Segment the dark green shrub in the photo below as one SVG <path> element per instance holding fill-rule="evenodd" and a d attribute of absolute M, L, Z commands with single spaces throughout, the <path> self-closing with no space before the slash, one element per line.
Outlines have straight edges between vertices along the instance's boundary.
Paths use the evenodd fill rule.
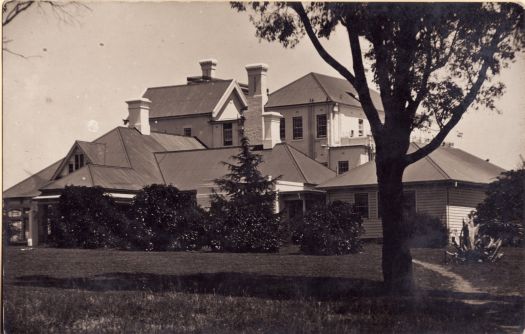
<path fill-rule="evenodd" d="M 200 248 L 204 232 L 203 225 L 203 211 L 197 204 L 193 193 L 179 191 L 176 187 L 169 185 L 159 185 L 155 184 L 144 188 L 137 194 L 130 208 L 129 214 L 130 220 L 125 232 L 128 249 L 149 250 L 192 250 Z"/>
<path fill-rule="evenodd" d="M 410 247 L 421 248 L 440 248 L 445 247 L 448 243 L 448 231 L 446 227 L 439 218 L 423 213 L 414 212 L 405 215 L 404 217 L 406 225 L 409 226 L 411 235 L 410 242 Z"/>
<path fill-rule="evenodd" d="M 476 210 L 473 214 L 474 223 L 480 226 L 480 235 L 486 235 L 490 237 L 502 240 L 503 245 L 514 246 L 523 245 L 525 221 L 524 215 L 525 181 L 525 169 L 506 171 L 495 181 L 490 184 L 486 193 L 487 195 L 484 201 L 477 206 Z"/>
<path fill-rule="evenodd" d="M 117 208 L 113 200 L 110 196 L 104 194 L 104 189 L 97 187 L 89 187 L 67 186 L 62 192 L 58 203 L 50 213 L 50 225 L 51 231 L 50 242 L 58 247 L 75 248 L 87 248 L 118 247 L 121 243 L 120 232 L 124 226 L 125 216 Z"/>
<path fill-rule="evenodd" d="M 240 207 L 235 205 L 235 203 L 225 202 L 219 206 L 215 203 L 210 213 L 212 222 L 208 230 L 208 241 L 211 248 L 217 251 L 240 252 L 274 252 L 278 251 L 281 241 L 280 236 L 280 223 L 279 216 L 273 213 L 272 209 L 264 206 L 258 205 Z"/>
<path fill-rule="evenodd" d="M 327 205 L 319 205 L 308 211 L 306 213 L 303 219 L 303 224 L 300 224 L 295 234 L 300 246 L 301 251 L 307 254 L 326 255 L 339 255 L 359 252 L 362 248 L 362 242 L 360 238 L 364 231 L 361 218 L 352 205 L 348 203 L 335 201 Z"/>

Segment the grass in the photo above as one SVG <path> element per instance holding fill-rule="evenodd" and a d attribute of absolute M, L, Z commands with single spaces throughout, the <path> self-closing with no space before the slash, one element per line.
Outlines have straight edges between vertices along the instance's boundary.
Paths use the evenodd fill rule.
<path fill-rule="evenodd" d="M 196 252 L 130 252 L 107 250 L 62 250 L 50 248 L 39 248 L 25 251 L 20 247 L 8 247 L 6 254 L 4 295 L 5 327 L 8 333 L 131 333 L 135 332 L 160 333 L 171 332 L 186 333 L 429 333 L 520 332 L 523 326 L 523 296 L 507 296 L 507 281 L 497 281 L 491 272 L 500 267 L 449 268 L 455 271 L 477 271 L 471 275 L 473 284 L 483 281 L 486 286 L 499 285 L 485 294 L 466 294 L 450 290 L 451 282 L 436 273 L 414 266 L 415 276 L 419 289 L 414 297 L 387 297 L 381 291 L 380 245 L 367 244 L 363 253 L 345 256 L 308 256 L 295 254 L 293 249 L 280 254 L 227 254 Z M 508 262 L 503 264 L 514 283 L 523 282 L 523 272 L 518 265 L 523 258 L 523 252 L 507 254 Z M 414 257 L 423 261 L 439 263 L 441 250 L 414 250 Z M 482 301 L 478 304 L 465 304 L 466 299 Z"/>

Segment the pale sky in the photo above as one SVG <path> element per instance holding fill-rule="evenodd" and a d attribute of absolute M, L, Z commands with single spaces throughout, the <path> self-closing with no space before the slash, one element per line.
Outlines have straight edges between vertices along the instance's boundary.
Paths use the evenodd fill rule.
<path fill-rule="evenodd" d="M 91 10 L 79 11 L 76 23 L 63 23 L 51 13 L 32 8 L 22 14 L 3 30 L 4 38 L 12 40 L 8 45 L 11 51 L 26 55 L 26 59 L 3 52 L 3 186 L 4 190 L 63 157 L 76 140 L 91 141 L 117 126 L 127 117 L 127 107 L 124 101 L 140 97 L 148 87 L 184 84 L 186 77 L 200 74 L 199 59 L 214 58 L 218 60 L 217 77 L 247 82 L 244 65 L 263 61 L 269 65 L 268 80 L 270 91 L 274 91 L 286 84 L 310 72 L 338 75 L 316 53 L 309 40 L 305 39 L 294 49 L 286 49 L 277 43 L 259 42 L 246 13 L 237 13 L 226 3 L 139 3 L 106 2 L 102 3 L 87 3 Z M 507 93 L 496 103 L 502 114 L 486 111 L 470 111 L 447 139 L 458 147 L 507 169 L 516 168 L 520 161 L 519 154 L 525 155 L 525 83 L 523 79 L 525 59 L 522 53 L 517 62 L 502 72 L 501 79 L 507 86 Z M 350 52 L 345 34 L 337 34 L 328 42 L 324 42 L 329 51 L 345 65 L 350 65 Z M 457 135 L 458 131 L 464 133 L 460 139 Z"/>

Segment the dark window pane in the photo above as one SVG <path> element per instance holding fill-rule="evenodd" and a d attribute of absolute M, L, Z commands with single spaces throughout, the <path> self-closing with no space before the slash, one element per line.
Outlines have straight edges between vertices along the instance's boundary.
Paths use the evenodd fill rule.
<path fill-rule="evenodd" d="M 339 161 L 338 164 L 338 173 L 341 174 L 347 172 L 349 170 L 349 166 L 348 161 Z"/>
<path fill-rule="evenodd" d="M 364 136 L 364 123 L 363 119 L 359 119 L 358 122 L 358 135 L 360 136 Z"/>
<path fill-rule="evenodd" d="M 285 123 L 285 119 L 284 117 L 280 119 L 280 139 L 283 140 L 286 138 Z"/>
<path fill-rule="evenodd" d="M 190 128 L 184 128 L 184 136 L 192 136 L 192 129 Z"/>
<path fill-rule="evenodd" d="M 293 139 L 302 139 L 303 137 L 303 130 L 302 117 L 293 117 Z"/>
<path fill-rule="evenodd" d="M 232 127 L 232 123 L 224 123 L 223 126 L 223 142 L 224 146 L 231 146 L 233 143 Z"/>
<path fill-rule="evenodd" d="M 360 214 L 362 218 L 369 218 L 369 210 L 368 197 L 368 193 L 356 193 L 355 196 L 355 207 L 356 211 Z"/>
<path fill-rule="evenodd" d="M 326 114 L 321 114 L 323 115 L 318 115 L 316 116 L 317 120 L 317 137 L 320 138 L 325 138 L 327 135 L 327 121 Z"/>

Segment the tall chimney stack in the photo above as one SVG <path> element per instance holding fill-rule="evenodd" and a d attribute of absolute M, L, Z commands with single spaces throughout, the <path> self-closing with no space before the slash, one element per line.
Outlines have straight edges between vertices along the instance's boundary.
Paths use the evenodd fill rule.
<path fill-rule="evenodd" d="M 280 134 L 280 119 L 284 117 L 280 113 L 274 112 L 263 112 L 262 115 L 264 123 L 264 132 L 263 149 L 272 149 L 276 144 L 281 143 Z"/>
<path fill-rule="evenodd" d="M 218 63 L 216 59 L 204 59 L 206 60 L 201 60 L 199 63 L 201 67 L 202 74 L 202 78 L 205 79 L 211 79 L 215 78 L 215 74 L 216 68 Z"/>
<path fill-rule="evenodd" d="M 251 144 L 255 145 L 259 145 L 263 143 L 264 135 L 264 120 L 261 118 L 264 111 L 264 106 L 268 100 L 267 85 L 267 77 L 268 65 L 261 63 L 257 64 L 246 65 L 246 69 L 248 78 L 248 97 L 247 95 L 248 109 L 244 112 L 245 120 L 245 134 L 249 139 Z"/>
<path fill-rule="evenodd" d="M 150 135 L 149 112 L 151 103 L 150 99 L 142 98 L 141 99 L 126 101 L 128 105 L 128 128 L 136 128 L 141 134 L 146 135 Z"/>

